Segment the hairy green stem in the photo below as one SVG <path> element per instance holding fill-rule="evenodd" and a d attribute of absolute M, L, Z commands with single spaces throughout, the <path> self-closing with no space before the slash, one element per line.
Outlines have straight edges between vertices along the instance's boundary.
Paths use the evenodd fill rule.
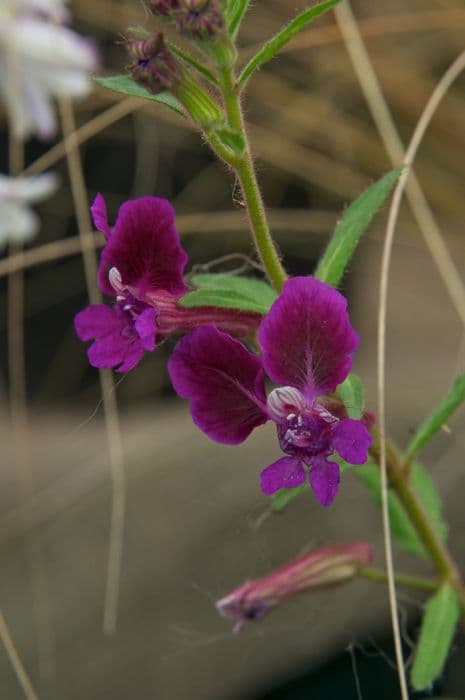
<path fill-rule="evenodd" d="M 397 585 L 428 591 L 435 592 L 440 584 L 432 579 L 402 574 L 396 574 L 395 579 Z M 371 567 L 364 567 L 358 571 L 358 576 L 365 578 L 374 582 L 387 583 L 388 577 L 385 571 Z"/>
<path fill-rule="evenodd" d="M 219 70 L 224 102 L 229 128 L 242 138 L 245 146 L 243 153 L 229 156 L 223 147 L 218 151 L 217 138 L 213 139 L 206 135 L 212 146 L 219 154 L 235 171 L 240 183 L 249 218 L 252 236 L 254 244 L 265 271 L 272 285 L 280 292 L 287 277 L 271 235 L 261 194 L 257 179 L 243 115 L 237 83 L 231 68 L 225 66 Z"/>
<path fill-rule="evenodd" d="M 435 527 L 404 470 L 400 457 L 392 444 L 387 442 L 386 446 L 387 470 L 390 488 L 395 492 L 398 498 L 429 555 L 431 561 L 434 565 L 441 581 L 449 583 L 455 589 L 462 611 L 462 619 L 465 620 L 465 587 L 458 569 L 447 547 L 440 537 Z M 379 440 L 375 439 L 374 445 L 370 449 L 370 453 L 375 460 L 379 460 Z"/>

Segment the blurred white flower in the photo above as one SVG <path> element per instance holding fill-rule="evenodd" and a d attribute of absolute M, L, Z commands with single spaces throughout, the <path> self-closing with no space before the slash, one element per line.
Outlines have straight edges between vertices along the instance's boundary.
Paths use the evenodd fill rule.
<path fill-rule="evenodd" d="M 53 101 L 55 97 L 66 95 L 73 98 L 80 98 L 89 93 L 92 87 L 90 75 L 98 66 L 98 56 L 95 44 L 56 22 L 65 18 L 66 9 L 63 3 L 56 0 L 20 0 L 11 10 L 11 0 L 0 0 L 0 97 L 6 105 L 11 127 L 18 137 L 25 138 L 34 134 L 45 140 L 54 136 L 56 128 L 56 119 Z"/>
<path fill-rule="evenodd" d="M 39 218 L 29 205 L 40 202 L 50 197 L 56 190 L 59 184 L 57 176 L 52 173 L 45 173 L 35 177 L 13 178 L 0 174 L 0 247 L 4 247 L 7 243 L 12 242 L 24 243 L 29 241 L 38 233 L 40 225 Z"/>

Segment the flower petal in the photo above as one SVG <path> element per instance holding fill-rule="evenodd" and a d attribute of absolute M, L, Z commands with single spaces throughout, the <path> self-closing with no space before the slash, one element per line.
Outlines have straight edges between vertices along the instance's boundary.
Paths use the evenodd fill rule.
<path fill-rule="evenodd" d="M 238 341 L 226 334 L 217 330 L 214 326 L 208 325 L 194 330 L 179 341 L 168 363 L 168 369 L 174 388 L 180 396 L 191 400 L 191 413 L 195 424 L 211 439 L 224 444 L 238 444 L 245 440 L 253 429 L 267 421 L 264 375 L 259 358 L 252 354 Z"/>
<path fill-rule="evenodd" d="M 349 322 L 346 299 L 332 287 L 311 277 L 297 277 L 287 281 L 280 296 L 273 304 L 269 312 L 262 322 L 259 331 L 259 340 L 263 353 L 263 365 L 270 378 L 277 384 L 294 386 L 300 389 L 310 399 L 322 394 L 332 392 L 346 377 L 351 368 L 353 355 L 358 345 L 359 339 Z"/>
<path fill-rule="evenodd" d="M 309 479 L 311 486 L 318 501 L 325 507 L 330 505 L 336 496 L 339 487 L 340 477 L 340 469 L 338 463 L 327 460 L 323 455 L 312 459 L 309 475 Z"/>
<path fill-rule="evenodd" d="M 114 291 L 108 280 L 108 274 L 111 268 L 116 267 L 120 274 L 124 285 L 130 287 L 142 301 L 149 293 L 163 290 L 180 297 L 186 290 L 183 278 L 183 273 L 187 260 L 187 255 L 181 246 L 174 222 L 174 211 L 167 200 L 153 197 L 144 197 L 126 202 L 120 208 L 115 226 L 103 251 L 99 272 L 99 283 L 103 292 L 114 296 Z"/>
<path fill-rule="evenodd" d="M 75 329 L 78 336 L 82 341 L 87 341 L 96 338 L 100 338 L 116 331 L 120 332 L 122 327 L 122 319 L 114 309 L 108 306 L 101 304 L 96 305 L 91 305 L 76 315 L 74 321 Z"/>
<path fill-rule="evenodd" d="M 155 350 L 155 337 L 157 329 L 156 323 L 157 315 L 156 309 L 152 307 L 148 307 L 140 314 L 136 320 L 134 325 L 142 346 L 144 350 L 151 351 Z"/>
<path fill-rule="evenodd" d="M 91 365 L 97 368 L 112 368 L 117 366 L 124 362 L 126 356 L 128 351 L 128 347 L 131 342 L 129 338 L 123 336 L 118 331 L 97 339 L 88 349 L 88 358 Z"/>
<path fill-rule="evenodd" d="M 99 193 L 98 193 L 91 207 L 91 215 L 96 229 L 104 234 L 105 238 L 109 238 L 111 234 L 111 228 L 108 222 L 107 209 L 104 197 Z"/>
<path fill-rule="evenodd" d="M 263 493 L 270 495 L 283 488 L 294 488 L 303 484 L 306 479 L 306 475 L 302 461 L 300 459 L 292 457 L 283 457 L 278 460 L 267 467 L 261 472 L 260 483 L 260 487 Z"/>
<path fill-rule="evenodd" d="M 333 440 L 333 445 L 342 458 L 351 464 L 359 465 L 364 464 L 367 460 L 367 451 L 372 442 L 372 438 L 365 425 L 361 420 L 346 419 L 339 422 L 334 429 Z"/>

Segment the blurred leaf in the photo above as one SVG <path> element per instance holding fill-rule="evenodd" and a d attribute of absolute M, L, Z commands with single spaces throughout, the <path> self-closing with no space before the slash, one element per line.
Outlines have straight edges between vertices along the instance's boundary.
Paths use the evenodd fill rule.
<path fill-rule="evenodd" d="M 290 22 L 265 44 L 244 68 L 239 78 L 239 86 L 243 87 L 255 70 L 276 56 L 283 47 L 288 43 L 291 38 L 306 27 L 310 23 L 318 17 L 334 7 L 341 0 L 327 0 L 304 11 Z"/>
<path fill-rule="evenodd" d="M 410 459 L 422 449 L 436 434 L 458 408 L 465 399 L 465 374 L 461 374 L 455 381 L 452 387 L 444 398 L 439 404 L 429 418 L 419 427 L 407 448 L 406 455 L 406 460 Z"/>
<path fill-rule="evenodd" d="M 239 30 L 243 18 L 250 4 L 250 0 L 229 0 L 226 12 L 226 17 L 231 37 L 235 38 Z"/>
<path fill-rule="evenodd" d="M 455 591 L 449 584 L 444 584 L 434 596 L 427 602 L 422 623 L 419 640 L 411 673 L 411 682 L 415 690 L 422 690 L 428 687 L 440 674 L 447 658 L 460 612 L 459 605 Z"/>
<path fill-rule="evenodd" d="M 315 277 L 333 286 L 337 287 L 362 235 L 366 230 L 375 215 L 390 193 L 401 173 L 403 168 L 395 168 L 378 181 L 369 187 L 349 206 L 336 228 L 325 252 L 317 267 Z"/>
<path fill-rule="evenodd" d="M 275 512 L 281 512 L 288 504 L 288 503 L 301 494 L 308 491 L 310 489 L 310 485 L 308 481 L 306 483 L 298 487 L 291 489 L 281 489 L 272 496 L 272 507 Z"/>
<path fill-rule="evenodd" d="M 394 538 L 398 545 L 405 550 L 420 557 L 427 558 L 427 554 L 422 543 L 409 519 L 402 505 L 393 491 L 389 490 L 388 495 L 388 503 L 391 531 Z M 412 471 L 412 482 L 419 498 L 442 539 L 446 538 L 447 528 L 442 518 L 442 507 L 441 500 L 432 480 L 425 468 L 419 464 L 415 464 Z M 381 508 L 381 482 L 379 467 L 371 464 L 353 468 L 353 472 L 369 490 L 377 506 Z"/>
<path fill-rule="evenodd" d="M 364 390 L 360 378 L 351 372 L 343 383 L 339 385 L 337 391 L 340 398 L 346 407 L 349 417 L 353 419 L 360 419 L 362 415 L 364 406 Z"/>
<path fill-rule="evenodd" d="M 420 463 L 416 463 L 413 467 L 411 477 L 412 484 L 416 492 L 420 498 L 427 512 L 434 524 L 441 539 L 445 542 L 448 532 L 448 528 L 442 516 L 443 504 L 434 482 L 428 470 Z"/>
<path fill-rule="evenodd" d="M 291 501 L 298 496 L 310 489 L 310 485 L 308 481 L 307 483 L 293 489 L 281 489 L 272 496 L 272 509 L 276 512 L 281 512 L 288 504 Z M 332 455 L 332 461 L 335 461 L 340 465 L 341 475 L 348 469 L 355 468 L 346 462 L 340 456 Z"/>
<path fill-rule="evenodd" d="M 184 112 L 181 105 L 174 96 L 167 92 L 162 92 L 157 94 L 153 94 L 139 85 L 131 78 L 124 75 L 109 77 L 98 77 L 94 78 L 96 83 L 103 87 L 131 97 L 136 97 L 165 105 L 180 115 L 184 117 Z"/>

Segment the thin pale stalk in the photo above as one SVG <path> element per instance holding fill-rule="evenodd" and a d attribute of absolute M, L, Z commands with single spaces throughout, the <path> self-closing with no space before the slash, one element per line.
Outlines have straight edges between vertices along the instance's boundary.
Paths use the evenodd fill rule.
<path fill-rule="evenodd" d="M 6 652 L 21 688 L 23 689 L 26 700 L 38 700 L 38 698 L 16 648 L 2 611 L 0 611 L 0 636 Z"/>
<path fill-rule="evenodd" d="M 346 0 L 335 8 L 335 13 L 349 56 L 375 123 L 393 165 L 398 165 L 403 162 L 410 163 L 411 159 L 406 153 L 380 85 L 351 9 L 349 0 Z M 463 325 L 465 326 L 465 286 L 449 251 L 420 184 L 414 172 L 410 170 L 409 179 L 404 184 L 408 201 L 416 221 L 454 307 Z"/>
<path fill-rule="evenodd" d="M 8 354 L 10 405 L 15 453 L 15 463 L 19 497 L 19 507 L 23 528 L 31 581 L 34 624 L 40 673 L 44 677 L 51 677 L 54 672 L 53 636 L 47 580 L 43 558 L 42 544 L 40 532 L 34 530 L 30 505 L 34 491 L 34 482 L 30 444 L 30 434 L 27 396 L 24 327 L 24 271 L 18 270 L 8 276 Z M 17 50 L 12 41 L 7 41 L 6 75 L 9 99 L 13 102 L 18 101 L 19 70 Z M 15 125 L 9 124 L 9 170 L 12 177 L 18 176 L 24 166 L 24 145 L 21 139 L 15 136 Z M 23 246 L 19 243 L 12 243 L 9 248 L 8 260 L 22 252 Z"/>
<path fill-rule="evenodd" d="M 111 522 L 106 589 L 104 605 L 104 614 L 103 629 L 106 634 L 113 634 L 116 630 L 119 593 L 122 563 L 125 511 L 125 495 L 126 489 L 122 441 L 113 378 L 109 371 L 99 370 L 112 479 L 112 499 Z M 67 155 L 68 166 L 82 250 L 87 288 L 91 303 L 100 303 L 101 296 L 97 286 L 97 262 L 95 250 L 87 245 L 87 233 L 91 228 L 86 190 L 76 133 L 73 107 L 68 97 L 60 98 L 59 105 Z"/>

